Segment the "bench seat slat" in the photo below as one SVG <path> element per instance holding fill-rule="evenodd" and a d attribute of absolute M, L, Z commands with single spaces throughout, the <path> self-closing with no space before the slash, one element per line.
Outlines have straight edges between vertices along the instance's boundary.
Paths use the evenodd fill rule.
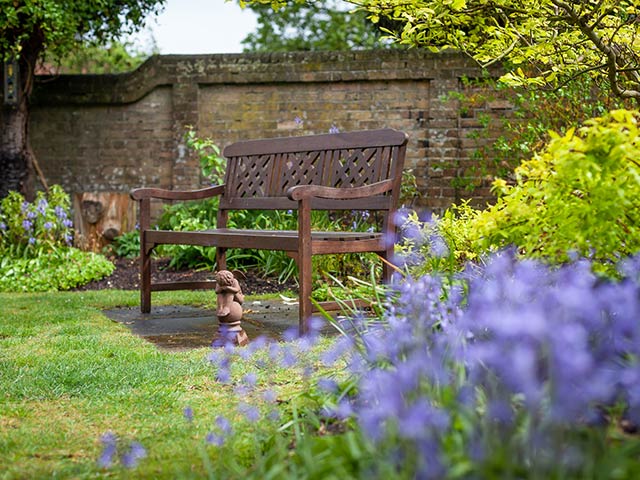
<path fill-rule="evenodd" d="M 215 281 L 209 281 L 203 280 L 201 281 L 185 281 L 163 282 L 155 282 L 151 284 L 151 291 L 164 291 L 187 290 L 206 290 L 215 289 L 216 283 Z"/>
<path fill-rule="evenodd" d="M 259 210 L 294 210 L 298 208 L 298 202 L 286 198 L 288 197 L 222 197 L 220 203 L 220 208 L 232 210 L 254 209 Z M 391 196 L 380 195 L 361 199 L 336 200 L 317 198 L 312 199 L 311 206 L 312 209 L 328 210 L 389 210 L 392 204 L 392 200 Z"/>
<path fill-rule="evenodd" d="M 215 229 L 204 231 L 186 231 L 150 230 L 145 233 L 145 241 L 149 247 L 161 244 L 178 244 L 228 248 L 254 248 L 295 252 L 298 248 L 298 232 L 291 230 L 251 230 Z M 359 251 L 366 251 L 374 245 L 376 251 L 385 249 L 380 247 L 382 235 L 378 233 L 362 232 L 312 232 L 312 246 L 314 253 L 337 253 Z"/>

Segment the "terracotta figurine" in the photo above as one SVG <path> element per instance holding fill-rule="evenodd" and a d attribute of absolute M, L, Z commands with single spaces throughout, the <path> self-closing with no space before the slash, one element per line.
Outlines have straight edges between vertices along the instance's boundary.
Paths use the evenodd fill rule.
<path fill-rule="evenodd" d="M 218 335 L 214 344 L 230 342 L 240 346 L 245 346 L 248 342 L 248 336 L 241 326 L 241 322 L 243 310 L 241 306 L 244 300 L 244 296 L 242 292 L 238 281 L 231 271 L 221 270 L 215 275 L 216 285 L 215 289 L 217 296 L 217 307 L 216 314 L 219 322 Z"/>

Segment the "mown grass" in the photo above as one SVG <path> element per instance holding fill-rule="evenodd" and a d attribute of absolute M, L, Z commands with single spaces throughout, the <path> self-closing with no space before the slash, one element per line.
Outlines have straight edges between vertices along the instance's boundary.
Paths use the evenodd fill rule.
<path fill-rule="evenodd" d="M 112 478 L 196 478 L 214 475 L 214 465 L 233 450 L 235 468 L 227 471 L 227 478 L 240 477 L 259 454 L 256 435 L 264 435 L 264 428 L 239 417 L 235 410 L 238 400 L 231 385 L 224 385 L 217 382 L 207 358 L 208 348 L 175 352 L 163 351 L 133 334 L 124 326 L 114 322 L 101 313 L 103 309 L 139 305 L 137 292 L 100 291 L 32 294 L 0 294 L 0 478 L 93 478 L 107 475 Z M 115 432 L 123 446 L 134 440 L 140 442 L 149 454 L 136 469 L 128 470 L 121 466 L 106 470 L 96 463 L 102 448 L 100 437 L 107 431 Z M 287 370 L 274 366 L 258 384 L 257 390 L 278 386 L 278 398 L 287 402 L 304 388 L 304 381 Z M 233 445 L 224 451 L 205 444 L 204 439 L 219 414 L 229 415 L 234 425 Z M 169 292 L 154 296 L 154 304 L 211 304 L 211 295 L 200 292 Z M 193 409 L 194 421 L 186 421 L 183 412 L 187 406 Z M 255 368 L 238 363 L 234 369 Z"/>

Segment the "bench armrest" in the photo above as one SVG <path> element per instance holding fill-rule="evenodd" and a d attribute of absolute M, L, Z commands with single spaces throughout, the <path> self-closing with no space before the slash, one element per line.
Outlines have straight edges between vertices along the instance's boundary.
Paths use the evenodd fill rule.
<path fill-rule="evenodd" d="M 194 200 L 207 198 L 223 194 L 225 185 L 216 185 L 211 187 L 195 190 L 184 191 L 178 190 L 169 190 L 157 188 L 138 188 L 131 191 L 130 195 L 132 199 L 136 200 L 151 199 L 151 198 L 167 200 Z"/>
<path fill-rule="evenodd" d="M 287 196 L 292 200 L 298 201 L 304 198 L 316 197 L 319 198 L 345 200 L 369 197 L 382 194 L 393 189 L 393 180 L 389 179 L 383 181 L 360 187 L 341 188 L 310 185 L 301 185 L 290 187 L 287 191 Z"/>

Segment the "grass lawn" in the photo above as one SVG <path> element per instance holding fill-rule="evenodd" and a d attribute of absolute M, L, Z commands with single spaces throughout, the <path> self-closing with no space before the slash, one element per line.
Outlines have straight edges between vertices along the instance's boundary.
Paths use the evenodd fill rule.
<path fill-rule="evenodd" d="M 265 418 L 253 423 L 237 414 L 238 399 L 232 384 L 219 384 L 207 357 L 210 352 L 208 348 L 179 352 L 162 351 L 101 314 L 102 309 L 138 305 L 138 292 L 96 291 L 31 294 L 0 294 L 0 479 L 27 478 L 93 478 L 103 476 L 114 478 L 186 478 L 217 477 L 220 463 L 225 462 L 225 478 L 240 478 L 260 454 L 259 437 L 269 430 Z M 305 390 L 304 380 L 281 367 L 270 367 L 259 380 L 254 394 L 257 399 L 261 390 L 275 388 L 279 403 L 296 408 L 294 398 L 305 399 L 297 393 Z M 120 453 L 133 441 L 141 442 L 148 454 L 135 469 L 129 470 L 118 464 L 108 470 L 97 464 L 103 447 L 100 439 L 108 431 L 118 436 Z M 206 443 L 205 438 L 214 427 L 216 417 L 221 414 L 230 417 L 234 428 L 233 443 L 222 449 Z M 154 296 L 154 304 L 213 304 L 212 294 L 200 292 L 163 292 Z M 183 410 L 189 406 L 193 411 L 193 421 L 186 420 Z M 257 368 L 237 362 L 236 369 Z"/>

